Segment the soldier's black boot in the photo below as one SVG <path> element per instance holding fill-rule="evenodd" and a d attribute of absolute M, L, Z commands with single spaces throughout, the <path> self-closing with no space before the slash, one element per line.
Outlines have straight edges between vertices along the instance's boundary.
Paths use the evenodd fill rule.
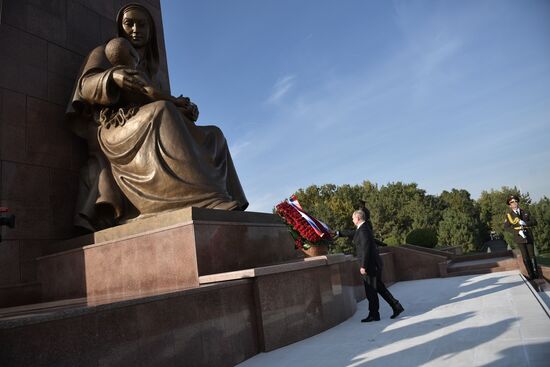
<path fill-rule="evenodd" d="M 524 259 L 524 261 L 523 261 L 528 274 L 528 279 L 531 280 L 535 279 L 535 276 L 532 263 L 530 260 L 531 259 Z"/>
<path fill-rule="evenodd" d="M 534 279 L 536 279 L 540 278 L 540 275 L 538 269 L 538 265 L 536 259 L 537 258 L 532 258 L 531 261 L 533 272 Z"/>

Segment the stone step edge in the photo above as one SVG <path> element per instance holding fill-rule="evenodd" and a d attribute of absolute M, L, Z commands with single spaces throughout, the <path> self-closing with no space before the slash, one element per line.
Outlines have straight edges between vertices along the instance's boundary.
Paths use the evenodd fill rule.
<path fill-rule="evenodd" d="M 456 271 L 452 272 L 448 272 L 445 277 L 452 277 L 468 275 L 486 274 L 489 273 L 502 272 L 507 271 L 518 270 L 517 267 L 493 267 L 491 268 L 483 268 L 464 270 Z"/>
<path fill-rule="evenodd" d="M 477 264 L 470 264 L 450 263 L 447 268 L 448 272 L 457 271 L 465 269 L 474 269 L 491 268 L 505 266 L 515 266 L 517 269 L 517 263 L 515 259 L 511 258 L 512 259 L 498 261 L 494 262 Z"/>
<path fill-rule="evenodd" d="M 329 254 L 327 255 L 317 256 L 303 259 L 303 261 L 296 261 L 279 264 L 247 269 L 221 273 L 199 276 L 199 285 L 249 278 L 301 270 L 351 261 L 355 258 L 351 255 L 337 254 Z"/>

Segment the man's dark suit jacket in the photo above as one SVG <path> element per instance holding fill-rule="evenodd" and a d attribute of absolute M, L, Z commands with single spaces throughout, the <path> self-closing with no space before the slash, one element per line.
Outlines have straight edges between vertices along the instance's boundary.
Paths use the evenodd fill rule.
<path fill-rule="evenodd" d="M 360 266 L 364 268 L 369 276 L 376 276 L 378 270 L 382 270 L 382 262 L 378 252 L 378 249 L 371 230 L 367 223 L 363 223 L 356 231 L 353 241 L 356 247 L 357 258 Z"/>

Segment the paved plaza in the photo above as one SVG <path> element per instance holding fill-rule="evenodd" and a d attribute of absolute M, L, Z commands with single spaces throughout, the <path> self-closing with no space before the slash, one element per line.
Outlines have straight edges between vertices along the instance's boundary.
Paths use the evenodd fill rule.
<path fill-rule="evenodd" d="M 242 367 L 260 366 L 267 367 L 299 366 L 303 367 L 408 366 L 514 366 L 550 366 L 550 318 L 547 307 L 542 305 L 517 270 L 480 275 L 398 282 L 389 289 L 407 310 L 396 321 L 389 319 L 391 308 L 381 299 L 381 321 L 367 324 L 359 322 L 368 312 L 367 300 L 358 304 L 358 310 L 353 317 L 326 332 L 268 353 L 262 353 L 238 365 Z"/>

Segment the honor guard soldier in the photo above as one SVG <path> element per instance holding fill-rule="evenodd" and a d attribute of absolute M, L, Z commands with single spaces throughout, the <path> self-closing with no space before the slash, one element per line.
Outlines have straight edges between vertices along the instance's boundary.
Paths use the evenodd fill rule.
<path fill-rule="evenodd" d="M 527 211 L 519 207 L 519 197 L 516 195 L 510 195 L 507 199 L 507 203 L 509 207 L 507 211 L 504 225 L 506 229 L 513 233 L 515 242 L 520 249 L 524 264 L 530 279 L 535 279 L 539 277 L 538 268 L 534 251 L 534 243 L 531 231 L 531 227 L 535 226 L 536 222 Z"/>

